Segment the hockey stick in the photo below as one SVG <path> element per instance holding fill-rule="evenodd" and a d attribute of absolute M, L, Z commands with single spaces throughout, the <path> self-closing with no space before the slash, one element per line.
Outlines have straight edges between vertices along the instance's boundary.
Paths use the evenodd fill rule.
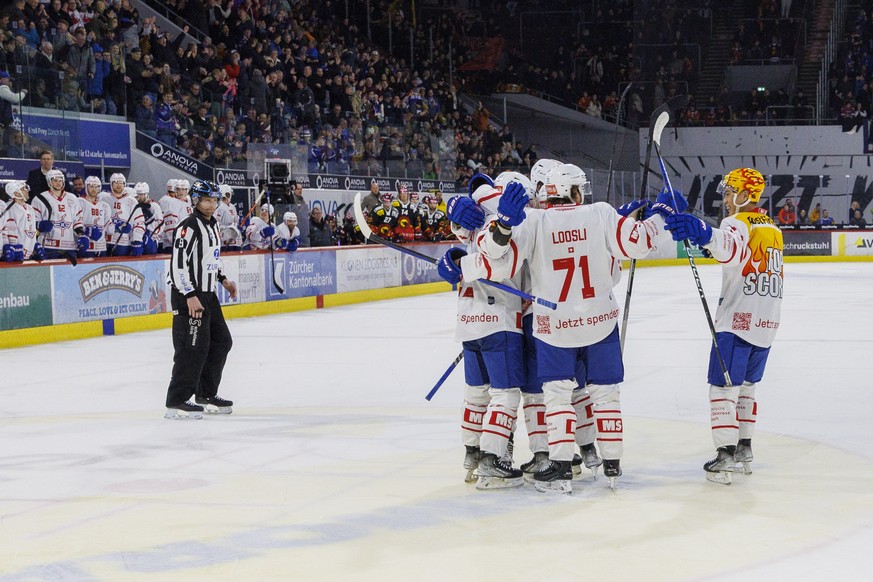
<path fill-rule="evenodd" d="M 276 269 L 274 253 L 274 236 L 270 236 L 270 256 L 273 284 L 275 288 L 280 294 L 284 295 L 285 291 L 284 287 L 281 283 Z M 268 210 L 271 207 L 269 186 L 266 190 L 266 197 Z M 272 227 L 272 215 L 270 224 Z"/>
<path fill-rule="evenodd" d="M 128 217 L 123 226 L 129 226 L 133 215 L 140 206 L 138 202 L 132 210 Z M 115 256 L 115 251 L 119 245 L 116 242 L 108 256 Z M 119 241 L 121 238 L 122 234 L 119 232 Z M 130 239 L 131 237 L 129 236 L 129 242 L 133 242 Z"/>
<path fill-rule="evenodd" d="M 732 387 L 732 383 L 718 344 L 714 323 L 709 309 L 696 264 L 692 255 L 690 244 L 686 238 L 683 243 L 695 281 L 700 298 L 704 309 L 715 352 L 725 379 L 726 387 Z M 660 138 L 661 132 L 669 120 L 669 113 L 663 112 L 656 121 L 656 126 L 653 142 L 663 178 L 667 189 L 673 199 L 673 205 L 676 209 L 675 196 L 660 150 Z"/>
<path fill-rule="evenodd" d="M 354 204 L 354 209 L 355 217 L 361 232 L 365 238 L 369 241 L 389 247 L 402 253 L 408 254 L 426 262 L 433 264 L 437 264 L 439 259 L 434 258 L 375 235 L 370 228 L 365 219 L 361 205 L 360 192 L 355 195 Z M 533 296 L 529 294 L 506 285 L 486 279 L 477 279 L 477 281 L 517 296 L 525 300 L 537 303 L 553 310 L 557 308 L 557 304 L 547 300 Z"/>
<path fill-rule="evenodd" d="M 648 199 L 647 188 L 650 162 L 653 144 L 656 140 L 660 144 L 661 133 L 677 110 L 685 107 L 690 99 L 683 95 L 671 98 L 654 111 L 650 119 L 649 134 L 649 139 L 647 143 L 641 188 L 641 199 Z M 620 350 L 623 355 L 629 315 L 629 311 L 636 268 L 636 259 L 632 259 L 628 276 L 628 280 L 620 338 Z"/>
<path fill-rule="evenodd" d="M 425 397 L 426 401 L 430 401 L 435 394 L 450 375 L 458 364 L 462 360 L 463 356 L 463 350 L 459 354 L 443 374 L 434 386 Z"/>
<path fill-rule="evenodd" d="M 616 117 L 612 148 L 612 153 L 608 169 L 608 175 L 606 191 L 607 200 L 610 199 L 613 177 L 613 166 L 616 153 L 616 147 L 622 107 L 626 96 L 633 83 L 630 82 L 620 96 L 620 100 L 617 107 L 616 113 Z"/>

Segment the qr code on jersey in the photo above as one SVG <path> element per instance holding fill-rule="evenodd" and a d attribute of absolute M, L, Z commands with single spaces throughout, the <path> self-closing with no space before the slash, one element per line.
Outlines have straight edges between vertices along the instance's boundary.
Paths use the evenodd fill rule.
<path fill-rule="evenodd" d="M 551 334 L 550 316 L 546 315 L 536 315 L 536 319 L 537 327 L 536 333 L 541 334 Z"/>
<path fill-rule="evenodd" d="M 732 328 L 733 330 L 746 331 L 750 330 L 752 314 L 745 312 L 737 312 L 733 314 Z"/>

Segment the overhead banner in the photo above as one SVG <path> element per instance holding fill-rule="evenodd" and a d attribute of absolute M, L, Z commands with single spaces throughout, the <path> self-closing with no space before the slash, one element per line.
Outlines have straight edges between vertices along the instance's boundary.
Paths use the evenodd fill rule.
<path fill-rule="evenodd" d="M 8 267 L 0 269 L 0 330 L 5 330 L 45 326 L 52 325 L 52 295 L 50 267 Z"/>
<path fill-rule="evenodd" d="M 167 145 L 140 132 L 136 132 L 136 148 L 180 170 L 184 173 L 195 176 L 200 179 L 205 180 L 213 180 L 213 168 Z"/>
<path fill-rule="evenodd" d="M 119 120 L 97 119 L 65 116 L 26 112 L 21 115 L 22 128 L 31 139 L 47 144 L 57 151 L 65 152 L 66 156 L 81 160 L 87 166 L 130 167 L 131 161 L 130 126 L 128 122 Z"/>
<path fill-rule="evenodd" d="M 75 267 L 64 265 L 52 267 L 54 293 L 53 298 L 53 320 L 55 324 L 89 321 L 166 312 L 170 309 L 166 290 L 166 259 L 153 260 L 127 261 L 116 263 L 80 263 Z"/>
<path fill-rule="evenodd" d="M 293 179 L 303 185 L 304 189 L 315 189 L 338 190 L 354 192 L 368 192 L 373 181 L 377 183 L 381 192 L 396 193 L 401 185 L 406 186 L 409 190 L 426 194 L 435 191 L 452 194 L 456 192 L 455 183 L 451 181 L 429 180 L 414 178 L 394 178 L 323 174 L 315 174 L 311 175 L 298 175 Z"/>

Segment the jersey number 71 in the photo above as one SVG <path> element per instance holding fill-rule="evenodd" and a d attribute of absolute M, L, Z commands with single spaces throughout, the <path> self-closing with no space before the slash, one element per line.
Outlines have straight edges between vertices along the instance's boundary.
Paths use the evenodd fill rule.
<path fill-rule="evenodd" d="M 557 259 L 553 260 L 553 267 L 554 271 L 565 270 L 566 272 L 558 301 L 562 302 L 566 301 L 576 267 L 572 257 Z M 591 285 L 589 271 L 587 254 L 579 257 L 578 267 L 581 272 L 582 280 L 582 299 L 589 299 L 595 297 L 595 289 Z"/>

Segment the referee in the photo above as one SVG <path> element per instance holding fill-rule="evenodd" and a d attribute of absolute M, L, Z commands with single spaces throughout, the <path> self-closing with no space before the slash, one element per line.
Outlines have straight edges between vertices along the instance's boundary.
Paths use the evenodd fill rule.
<path fill-rule="evenodd" d="M 207 413 L 228 414 L 232 412 L 232 401 L 218 397 L 217 393 L 228 353 L 232 346 L 232 339 L 215 291 L 218 282 L 229 292 L 231 298 L 237 298 L 237 285 L 225 277 L 221 270 L 220 259 L 221 240 L 219 226 L 213 215 L 219 204 L 220 192 L 218 185 L 209 181 L 196 181 L 189 192 L 194 206 L 192 214 L 180 222 L 174 230 L 172 256 L 168 278 L 171 285 L 171 303 L 173 311 L 172 337 L 175 351 L 172 375 L 167 394 L 165 419 L 201 419 L 205 408 Z M 189 402 L 194 394 L 196 405 Z"/>

